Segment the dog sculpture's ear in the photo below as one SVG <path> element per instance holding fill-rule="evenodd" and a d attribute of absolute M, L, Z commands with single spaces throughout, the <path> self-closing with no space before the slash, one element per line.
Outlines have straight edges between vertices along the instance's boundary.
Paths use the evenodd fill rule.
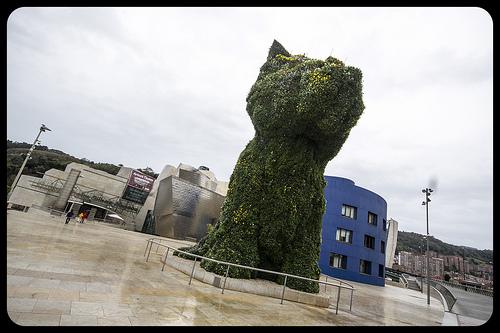
<path fill-rule="evenodd" d="M 276 58 L 279 54 L 286 57 L 291 57 L 290 53 L 278 42 L 274 40 L 269 50 L 268 56 L 266 61 L 261 68 L 258 79 L 265 75 L 267 75 L 275 72 L 284 66 L 286 62 Z"/>
<path fill-rule="evenodd" d="M 280 54 L 288 57 L 291 55 L 290 54 L 278 41 L 274 40 L 271 46 L 268 54 L 267 61 L 271 60 L 272 59 L 277 55 Z"/>

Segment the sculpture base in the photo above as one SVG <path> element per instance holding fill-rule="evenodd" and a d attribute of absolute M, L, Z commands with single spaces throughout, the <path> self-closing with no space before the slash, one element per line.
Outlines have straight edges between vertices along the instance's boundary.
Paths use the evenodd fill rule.
<path fill-rule="evenodd" d="M 267 280 L 259 279 L 238 279 L 228 277 L 225 286 L 225 290 L 232 290 L 281 299 L 282 296 L 283 286 Z M 286 288 L 283 299 L 289 301 L 307 304 L 320 307 L 329 307 L 333 297 L 326 294 L 314 294 L 303 292 L 288 288 Z M 220 288 L 223 286 L 225 277 L 207 271 L 200 267 L 200 262 L 197 260 L 193 278 L 204 283 Z M 169 256 L 166 260 L 162 255 L 161 262 L 186 274 L 191 275 L 194 261 L 181 258 L 177 256 Z"/>

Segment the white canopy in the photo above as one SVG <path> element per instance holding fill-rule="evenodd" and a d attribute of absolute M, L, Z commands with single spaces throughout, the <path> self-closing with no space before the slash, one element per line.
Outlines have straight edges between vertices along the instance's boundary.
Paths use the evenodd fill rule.
<path fill-rule="evenodd" d="M 110 214 L 106 216 L 109 217 L 116 218 L 122 220 L 124 219 L 119 216 L 120 215 L 114 214 Z"/>

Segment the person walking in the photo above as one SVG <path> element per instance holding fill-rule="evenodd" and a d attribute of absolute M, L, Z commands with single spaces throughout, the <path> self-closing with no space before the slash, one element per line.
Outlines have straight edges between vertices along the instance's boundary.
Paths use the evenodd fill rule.
<path fill-rule="evenodd" d="M 82 220 L 82 223 L 85 222 L 88 217 L 89 213 L 88 209 L 87 212 L 86 210 L 83 214 Z"/>
<path fill-rule="evenodd" d="M 71 210 L 69 211 L 68 211 L 66 215 L 66 219 L 65 224 L 68 224 L 70 220 L 74 215 L 73 211 Z"/>
<path fill-rule="evenodd" d="M 83 223 L 83 220 L 84 212 L 80 212 L 80 214 L 78 216 L 78 221 L 79 223 Z"/>

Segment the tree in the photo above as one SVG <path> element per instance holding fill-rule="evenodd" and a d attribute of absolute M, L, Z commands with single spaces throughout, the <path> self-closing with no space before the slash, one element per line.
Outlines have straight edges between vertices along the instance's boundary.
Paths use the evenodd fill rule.
<path fill-rule="evenodd" d="M 139 169 L 137 170 L 143 173 L 156 179 L 157 178 L 159 174 L 154 172 L 153 168 L 147 167 L 143 169 Z"/>
<path fill-rule="evenodd" d="M 96 163 L 92 162 L 87 159 L 79 159 L 61 151 L 49 148 L 45 146 L 37 146 L 31 155 L 31 159 L 27 162 L 23 171 L 23 175 L 27 175 L 39 177 L 48 170 L 54 168 L 63 171 L 70 162 L 75 162 L 87 165 L 99 170 L 107 172 L 116 176 L 120 168 L 112 164 L 106 163 Z M 31 144 L 25 143 L 13 142 L 7 139 L 7 185 L 11 185 L 25 158 Z"/>

